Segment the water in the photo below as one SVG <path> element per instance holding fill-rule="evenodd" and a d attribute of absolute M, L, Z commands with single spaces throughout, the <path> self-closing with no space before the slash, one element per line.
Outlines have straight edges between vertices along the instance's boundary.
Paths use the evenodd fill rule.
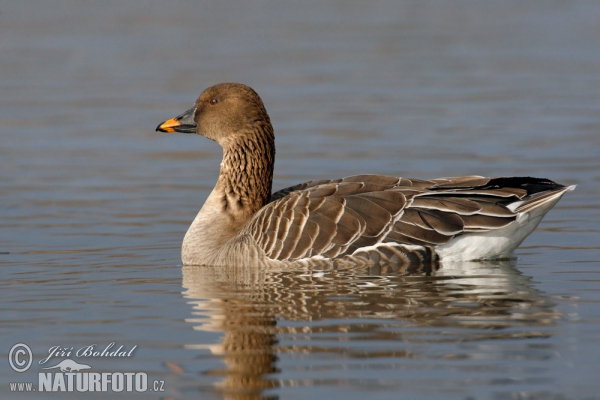
<path fill-rule="evenodd" d="M 5 361 L 0 369 L 1 398 L 240 398 L 583 399 L 600 398 L 596 363 L 600 355 L 599 266 L 600 94 L 600 6 L 595 2 L 391 2 L 256 2 L 244 4 L 176 2 L 79 3 L 66 0 L 40 3 L 12 2 L 0 7 L 0 181 L 1 351 L 5 358 L 15 343 L 26 343 L 35 357 L 29 371 L 17 374 Z M 426 178 L 453 175 L 533 175 L 579 186 L 567 194 L 509 261 L 447 265 L 431 274 L 382 271 L 270 271 L 181 267 L 178 250 L 184 233 L 217 178 L 220 150 L 216 144 L 198 137 L 154 133 L 156 124 L 187 109 L 204 88 L 220 81 L 238 81 L 254 86 L 265 102 L 277 133 L 276 189 L 310 179 L 338 177 L 367 172 Z M 146 372 L 150 381 L 164 381 L 164 393 L 12 393 L 9 382 L 38 382 L 39 363 L 53 346 L 103 349 L 111 343 L 134 351 L 130 358 L 70 357 L 97 372 Z M 45 365 L 54 365 L 66 357 L 56 357 Z"/>

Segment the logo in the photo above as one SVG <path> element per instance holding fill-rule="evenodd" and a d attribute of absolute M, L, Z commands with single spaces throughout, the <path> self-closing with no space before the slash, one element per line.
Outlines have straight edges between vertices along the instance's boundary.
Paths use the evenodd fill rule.
<path fill-rule="evenodd" d="M 104 392 L 164 392 L 164 380 L 153 380 L 149 386 L 147 373 L 143 372 L 93 372 L 87 360 L 98 358 L 111 358 L 115 359 L 132 357 L 137 345 L 127 350 L 123 345 L 117 347 L 113 341 L 104 347 L 100 347 L 96 344 L 85 346 L 78 349 L 71 347 L 53 346 L 48 349 L 47 355 L 38 361 L 39 367 L 37 388 L 33 382 L 10 382 L 10 390 L 14 392 Z M 30 347 L 23 343 L 14 344 L 8 354 L 9 364 L 14 371 L 20 373 L 28 371 L 33 363 L 33 354 Z M 82 358 L 85 363 L 76 361 L 72 358 Z"/>
<path fill-rule="evenodd" d="M 33 358 L 31 350 L 26 344 L 21 343 L 17 343 L 11 348 L 9 352 L 8 359 L 10 365 L 13 370 L 20 373 L 27 371 L 30 367 L 32 363 Z"/>
<path fill-rule="evenodd" d="M 71 372 L 75 371 L 77 372 L 81 370 L 89 369 L 92 368 L 88 365 L 84 364 L 78 364 L 78 363 L 74 361 L 69 359 L 65 359 L 58 364 L 54 366 L 45 368 L 41 368 L 46 370 L 49 369 L 60 368 L 61 373 L 62 372 Z"/>

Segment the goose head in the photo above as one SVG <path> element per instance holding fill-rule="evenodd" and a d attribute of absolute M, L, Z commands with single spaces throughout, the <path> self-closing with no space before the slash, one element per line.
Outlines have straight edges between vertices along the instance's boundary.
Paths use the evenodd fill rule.
<path fill-rule="evenodd" d="M 256 92 L 251 88 L 245 85 L 237 83 L 221 83 L 208 88 L 201 93 L 193 107 L 181 114 L 158 125 L 156 131 L 167 132 L 178 132 L 191 134 L 196 133 L 215 141 L 224 148 L 228 148 L 241 141 L 256 139 L 256 135 L 266 135 L 272 137 L 272 129 L 269 117 L 262 101 Z"/>

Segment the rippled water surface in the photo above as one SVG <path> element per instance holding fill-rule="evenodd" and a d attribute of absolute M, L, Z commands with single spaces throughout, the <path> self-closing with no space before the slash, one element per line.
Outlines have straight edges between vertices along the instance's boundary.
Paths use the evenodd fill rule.
<path fill-rule="evenodd" d="M 39 3 L 7 2 L 0 9 L 0 308 L 1 398 L 129 398 L 434 399 L 599 399 L 598 361 L 600 357 L 600 189 L 600 4 L 590 1 L 466 2 L 288 2 L 99 2 L 87 4 L 67 0 Z M 205 87 L 224 80 L 251 84 L 263 98 L 277 133 L 276 189 L 310 179 L 333 178 L 368 172 L 425 178 L 456 175 L 533 175 L 576 184 L 509 261 L 450 264 L 437 271 L 266 271 L 253 268 L 183 268 L 178 255 L 182 236 L 216 180 L 221 152 L 217 145 L 201 137 L 154 133 L 156 124 L 187 109 Z M 129 393 L 12 393 L 10 382 L 38 382 L 38 373 L 66 358 L 91 366 L 90 372 L 145 372 L 150 382 L 164 381 L 163 392 Z M 41 365 L 52 346 L 74 351 L 91 345 L 100 350 L 112 344 L 132 352 L 128 358 L 58 356 Z M 32 367 L 17 374 L 5 360 L 13 345 L 27 343 L 33 354 Z"/>

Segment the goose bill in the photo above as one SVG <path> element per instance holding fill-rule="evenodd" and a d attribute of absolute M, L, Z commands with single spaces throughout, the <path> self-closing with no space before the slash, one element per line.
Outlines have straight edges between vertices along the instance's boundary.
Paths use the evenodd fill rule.
<path fill-rule="evenodd" d="M 191 108 L 182 114 L 176 117 L 163 122 L 157 126 L 156 131 L 165 132 L 176 132 L 192 134 L 197 133 L 197 125 L 194 120 L 195 108 Z"/>

